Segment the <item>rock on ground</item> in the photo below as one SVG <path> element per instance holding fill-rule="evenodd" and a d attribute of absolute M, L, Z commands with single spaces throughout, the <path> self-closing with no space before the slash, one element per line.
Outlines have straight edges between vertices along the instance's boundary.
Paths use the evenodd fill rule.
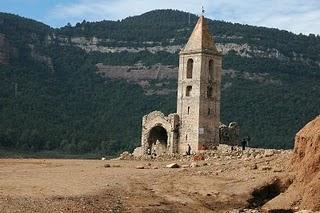
<path fill-rule="evenodd" d="M 180 168 L 180 166 L 176 163 L 172 163 L 165 166 L 168 168 Z"/>

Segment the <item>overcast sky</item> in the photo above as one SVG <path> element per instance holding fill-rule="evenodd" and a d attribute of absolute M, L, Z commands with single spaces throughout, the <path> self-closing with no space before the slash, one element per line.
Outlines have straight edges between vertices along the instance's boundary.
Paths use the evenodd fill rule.
<path fill-rule="evenodd" d="M 296 33 L 310 34 L 308 33 L 320 34 L 320 0 L 178 0 L 82 0 L 0 0 L 0 12 L 7 12 L 34 19 L 45 23 L 53 27 L 60 27 L 65 25 L 69 22 L 74 24 L 83 20 L 91 21 L 110 20 L 115 20 L 122 19 L 128 16 L 138 15 L 151 10 L 158 9 L 176 9 L 197 14 L 201 14 L 201 6 L 203 5 L 206 11 L 205 15 L 209 18 L 245 24 L 283 29 Z"/>

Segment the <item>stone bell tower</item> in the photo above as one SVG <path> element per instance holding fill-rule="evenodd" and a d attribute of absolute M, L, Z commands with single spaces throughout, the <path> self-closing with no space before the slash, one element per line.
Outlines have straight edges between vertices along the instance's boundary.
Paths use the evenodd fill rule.
<path fill-rule="evenodd" d="M 180 52 L 178 80 L 177 109 L 177 113 L 180 118 L 179 134 L 178 153 L 184 153 L 187 149 L 189 143 L 193 152 L 210 149 L 219 144 L 220 103 L 220 88 L 221 80 L 222 58 L 222 54 L 218 52 L 212 37 L 209 32 L 204 16 L 201 16 L 198 21 L 186 45 Z"/>

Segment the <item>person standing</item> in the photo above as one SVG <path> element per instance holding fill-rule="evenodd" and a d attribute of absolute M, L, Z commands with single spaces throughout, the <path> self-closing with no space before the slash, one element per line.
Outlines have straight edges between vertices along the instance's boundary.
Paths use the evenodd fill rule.
<path fill-rule="evenodd" d="M 191 147 L 189 143 L 188 146 L 187 153 L 185 154 L 190 155 L 191 155 Z"/>
<path fill-rule="evenodd" d="M 242 150 L 245 150 L 247 143 L 247 139 L 245 138 L 243 138 L 241 142 Z"/>

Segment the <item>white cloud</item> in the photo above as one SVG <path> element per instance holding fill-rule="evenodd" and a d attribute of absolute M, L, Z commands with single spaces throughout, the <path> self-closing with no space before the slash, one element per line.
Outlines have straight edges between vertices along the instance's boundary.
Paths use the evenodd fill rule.
<path fill-rule="evenodd" d="M 233 1 L 229 3 L 225 3 L 225 1 L 218 0 L 218 5 L 221 9 L 214 8 L 214 11 L 222 11 L 217 13 L 219 15 L 217 18 L 241 23 L 261 26 L 272 27 L 288 30 L 297 33 L 302 33 L 307 34 L 311 33 L 320 34 L 320 21 L 320 1 L 316 0 L 310 0 L 306 1 L 300 0 L 272 0 L 266 1 L 248 0 L 244 3 L 237 1 Z"/>
<path fill-rule="evenodd" d="M 288 30 L 297 33 L 302 33 L 307 34 L 311 33 L 320 34 L 320 0 L 267 0 L 212 0 L 151 0 L 75 0 L 70 3 L 58 4 L 51 10 L 47 20 L 52 23 L 61 23 L 61 21 L 74 23 L 82 21 L 84 19 L 89 21 L 110 20 L 115 20 L 122 19 L 128 16 L 138 15 L 145 12 L 156 9 L 177 9 L 190 12 L 197 14 L 201 13 L 201 6 L 205 6 L 206 15 L 210 18 L 246 24 L 271 27 Z"/>
<path fill-rule="evenodd" d="M 187 0 L 182 4 L 176 1 L 168 0 L 157 1 L 153 0 L 91 0 L 77 0 L 72 3 L 60 4 L 56 5 L 54 9 L 49 13 L 50 18 L 63 19 L 72 18 L 86 18 L 89 20 L 94 20 L 109 19 L 113 20 L 122 19 L 128 16 L 138 15 L 145 12 L 156 9 L 177 9 L 197 13 L 201 11 L 201 3 L 199 7 L 199 0 Z M 196 9 L 195 5 L 198 5 L 198 8 Z"/>

